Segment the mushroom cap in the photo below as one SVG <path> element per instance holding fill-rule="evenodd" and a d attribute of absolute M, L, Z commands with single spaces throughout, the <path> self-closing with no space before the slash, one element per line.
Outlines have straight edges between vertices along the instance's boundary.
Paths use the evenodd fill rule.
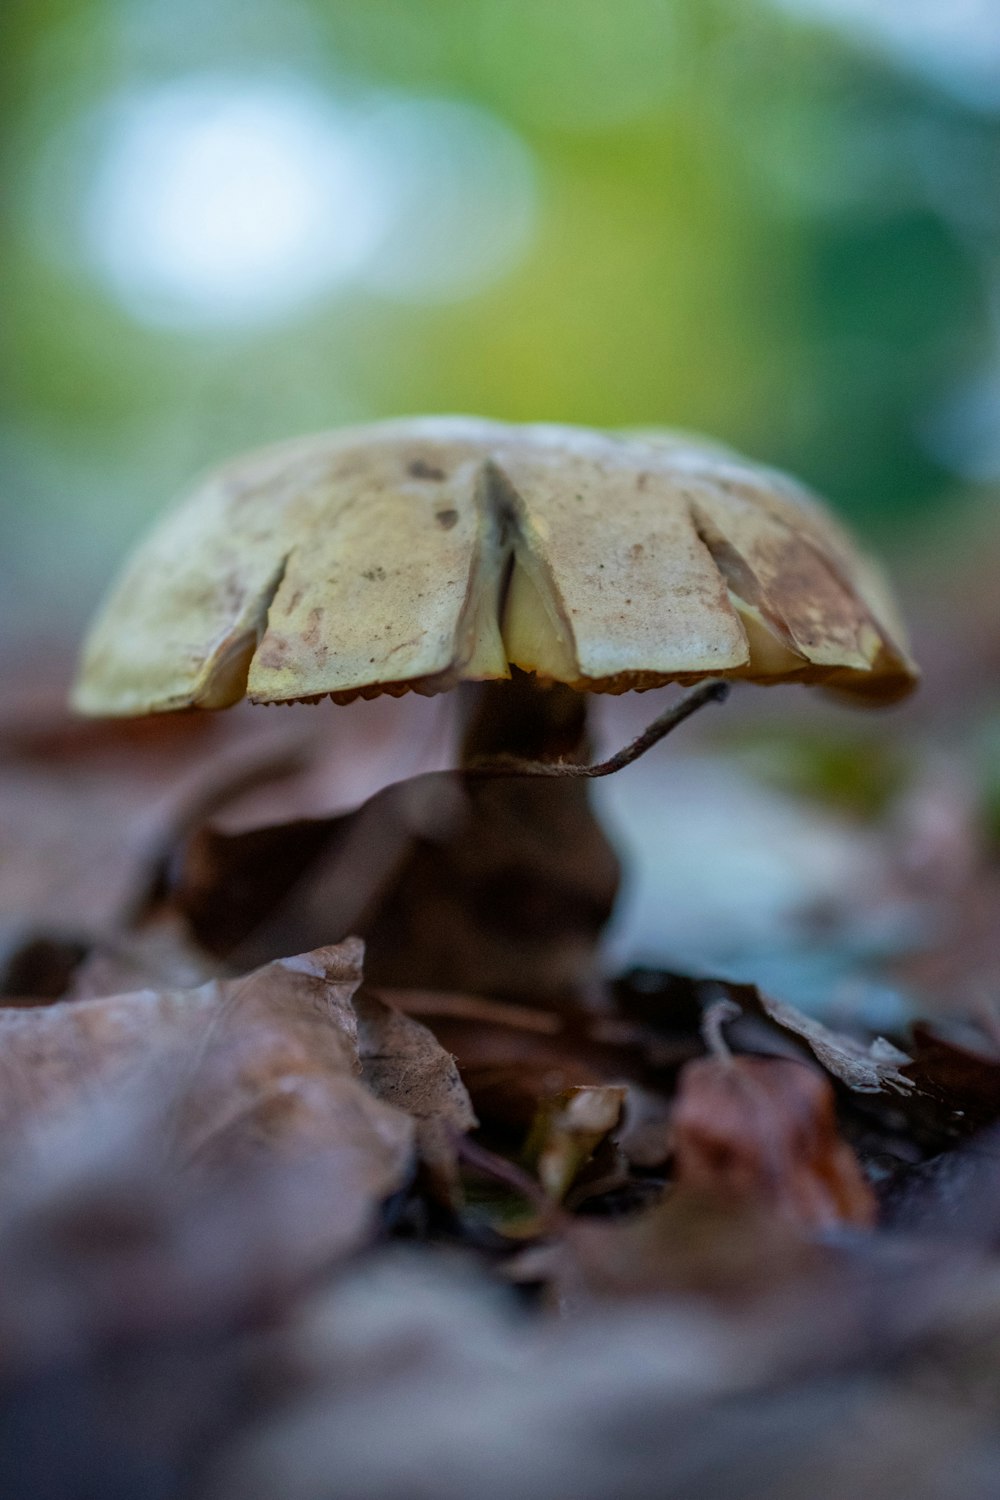
<path fill-rule="evenodd" d="M 447 690 L 459 681 L 507 678 L 511 664 L 578 689 L 613 693 L 711 677 L 819 683 L 882 703 L 906 694 L 917 678 L 887 584 L 820 502 L 792 480 L 700 438 L 662 433 L 613 434 L 555 425 L 517 426 L 463 416 L 388 421 L 294 440 L 239 458 L 211 474 L 165 518 L 133 555 L 90 631 L 73 700 L 88 715 L 126 715 L 232 704 L 244 696 L 261 703 Z"/>

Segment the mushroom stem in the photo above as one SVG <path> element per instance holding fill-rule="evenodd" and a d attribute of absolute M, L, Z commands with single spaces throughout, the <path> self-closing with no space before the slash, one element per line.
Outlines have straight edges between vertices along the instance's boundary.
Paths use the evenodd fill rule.
<path fill-rule="evenodd" d="M 503 752 L 490 758 L 475 758 L 465 762 L 466 770 L 484 778 L 518 775 L 553 778 L 598 778 L 612 774 L 637 760 L 670 732 L 708 702 L 723 702 L 729 694 L 729 684 L 721 681 L 709 681 L 698 686 L 661 714 L 634 740 L 606 760 L 590 764 L 574 760 L 529 759 Z"/>
<path fill-rule="evenodd" d="M 588 696 L 561 683 L 541 684 L 534 675 L 512 666 L 510 680 L 462 685 L 461 692 L 465 706 L 465 720 L 460 759 L 462 769 L 506 767 L 512 762 L 585 764 L 590 747 L 587 729 Z"/>
<path fill-rule="evenodd" d="M 704 683 L 661 715 L 638 739 L 608 760 L 590 765 L 587 726 L 588 695 L 561 684 L 543 685 L 534 675 L 514 670 L 511 680 L 470 685 L 461 694 L 467 706 L 461 757 L 463 795 L 446 823 L 420 834 L 375 922 L 363 931 L 368 945 L 366 971 L 372 982 L 468 992 L 572 1011 L 601 1004 L 597 950 L 601 932 L 611 913 L 619 879 L 618 857 L 593 810 L 587 779 L 608 774 L 636 758 L 704 703 L 718 700 L 726 691 L 721 683 Z"/>
<path fill-rule="evenodd" d="M 420 835 L 377 922 L 366 931 L 368 976 L 379 982 L 474 993 L 568 1010 L 589 1004 L 598 984 L 596 954 L 601 931 L 611 913 L 619 879 L 618 858 L 593 811 L 586 781 L 534 781 L 517 775 L 483 775 L 467 769 L 471 761 L 502 755 L 587 761 L 587 696 L 561 684 L 544 686 L 532 675 L 515 670 L 511 680 L 462 686 L 461 695 L 466 714 L 460 762 L 461 795 L 448 822 Z"/>

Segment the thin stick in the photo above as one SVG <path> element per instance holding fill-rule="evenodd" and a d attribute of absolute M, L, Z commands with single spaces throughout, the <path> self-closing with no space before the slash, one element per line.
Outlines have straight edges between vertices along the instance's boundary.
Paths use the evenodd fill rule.
<path fill-rule="evenodd" d="M 723 1027 L 743 1014 L 742 1009 L 737 1003 L 728 998 L 722 998 L 709 1005 L 703 1014 L 701 1022 L 701 1032 L 703 1041 L 710 1055 L 726 1062 L 731 1061 L 733 1054 L 723 1032 Z"/>
<path fill-rule="evenodd" d="M 459 1161 L 471 1169 L 504 1184 L 529 1202 L 549 1230 L 563 1224 L 564 1215 L 558 1204 L 549 1198 L 539 1183 L 522 1168 L 473 1141 L 466 1135 L 454 1132 L 453 1137 Z"/>
<path fill-rule="evenodd" d="M 605 761 L 588 765 L 574 762 L 530 760 L 508 755 L 501 755 L 475 760 L 463 771 L 477 778 L 509 777 L 513 775 L 554 778 L 595 778 L 609 775 L 633 763 L 689 717 L 708 703 L 724 701 L 729 692 L 729 683 L 712 679 L 693 689 L 651 723 L 636 739 Z"/>

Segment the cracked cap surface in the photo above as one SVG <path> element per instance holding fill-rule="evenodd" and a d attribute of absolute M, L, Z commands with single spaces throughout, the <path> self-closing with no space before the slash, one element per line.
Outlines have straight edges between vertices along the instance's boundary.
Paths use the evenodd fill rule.
<path fill-rule="evenodd" d="M 511 664 L 583 690 L 618 692 L 710 677 L 819 683 L 882 703 L 903 696 L 918 680 L 890 592 L 880 572 L 817 500 L 790 479 L 703 440 L 672 434 L 617 435 L 549 425 L 515 426 L 461 416 L 390 421 L 298 439 L 245 456 L 214 472 L 167 516 L 133 555 L 90 631 L 74 696 L 75 707 L 91 715 L 134 715 L 192 707 L 224 707 L 246 696 L 261 703 L 447 690 L 459 681 L 508 677 Z"/>

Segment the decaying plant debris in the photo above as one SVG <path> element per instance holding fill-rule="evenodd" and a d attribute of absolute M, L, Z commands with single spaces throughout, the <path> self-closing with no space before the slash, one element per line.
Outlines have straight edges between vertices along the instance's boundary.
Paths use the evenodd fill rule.
<path fill-rule="evenodd" d="M 520 945 L 475 902 L 445 982 L 396 962 L 375 919 L 384 872 L 431 829 L 441 807 L 461 817 L 465 773 L 422 776 L 337 817 L 302 821 L 299 787 L 331 752 L 304 709 L 259 735 L 219 720 L 79 728 L 46 709 L 7 703 L 1 792 L 20 812 L 5 821 L 3 877 L 9 900 L 0 1013 L 0 1492 L 6 1497 L 193 1496 L 200 1500 L 429 1500 L 641 1496 L 992 1498 L 1000 1471 L 996 1394 L 1000 1370 L 1000 1056 L 989 1006 L 884 1031 L 857 1014 L 850 1034 L 748 984 L 644 970 L 600 984 L 578 1010 L 544 1004 L 543 931 L 587 889 L 580 847 L 542 848 L 527 835 L 507 875 L 528 925 Z M 431 884 L 394 929 L 402 948 L 439 914 Z M 374 939 L 329 944 L 331 921 Z M 238 810 L 255 802 L 270 809 L 264 829 Z M 550 900 L 530 928 L 531 902 L 547 882 Z M 513 997 L 494 978 L 516 969 Z M 109 837 L 115 810 L 130 836 Z"/>

